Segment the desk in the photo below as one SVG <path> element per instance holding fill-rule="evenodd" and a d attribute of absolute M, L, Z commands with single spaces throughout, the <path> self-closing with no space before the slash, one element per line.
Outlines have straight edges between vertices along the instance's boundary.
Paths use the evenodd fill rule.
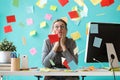
<path fill-rule="evenodd" d="M 97 69 L 99 70 L 91 71 L 85 71 L 79 70 L 75 72 L 71 72 L 59 71 L 48 72 L 36 71 L 0 71 L 0 75 L 1 79 L 2 80 L 2 76 L 6 76 L 4 75 L 8 76 L 7 75 L 11 76 L 15 75 L 13 76 L 113 76 L 113 72 L 105 70 Z M 120 71 L 116 71 L 115 74 L 116 76 L 120 76 Z"/>

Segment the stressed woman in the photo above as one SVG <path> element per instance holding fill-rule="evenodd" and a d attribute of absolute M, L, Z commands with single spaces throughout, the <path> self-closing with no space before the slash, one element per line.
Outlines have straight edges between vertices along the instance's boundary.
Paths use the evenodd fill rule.
<path fill-rule="evenodd" d="M 74 40 L 70 38 L 66 37 L 67 32 L 68 28 L 67 30 L 67 24 L 64 20 L 60 19 L 59 19 L 55 21 L 54 20 L 52 27 L 52 34 L 57 34 L 59 38 L 59 41 L 56 42 L 52 44 L 50 43 L 50 39 L 46 39 L 44 42 L 42 52 L 42 62 L 44 66 L 44 67 L 51 68 L 55 67 L 58 68 L 67 68 L 63 65 L 62 64 L 62 57 L 66 59 L 68 63 L 72 61 L 73 60 L 77 65 L 78 63 L 78 57 L 77 53 L 75 56 L 74 53 L 74 49 L 76 48 L 76 44 Z M 46 80 L 79 80 L 79 77 L 77 76 L 47 76 L 43 79 Z M 55 64 L 55 66 L 52 66 L 49 60 L 52 60 Z"/>

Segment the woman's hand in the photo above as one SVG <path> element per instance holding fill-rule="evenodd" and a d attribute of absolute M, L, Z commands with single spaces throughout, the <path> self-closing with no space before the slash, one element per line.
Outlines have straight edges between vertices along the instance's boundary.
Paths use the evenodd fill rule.
<path fill-rule="evenodd" d="M 60 44 L 58 43 L 60 42 L 56 42 L 55 41 L 54 46 L 52 50 L 55 52 L 56 52 Z"/>

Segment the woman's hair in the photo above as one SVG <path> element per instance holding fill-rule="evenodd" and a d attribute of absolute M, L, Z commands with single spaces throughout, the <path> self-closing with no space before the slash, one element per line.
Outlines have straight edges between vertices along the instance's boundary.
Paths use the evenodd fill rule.
<path fill-rule="evenodd" d="M 67 27 L 67 23 L 62 19 L 58 19 L 53 22 L 51 32 L 53 30 L 54 26 L 55 23 L 60 21 L 64 23 L 65 25 L 65 29 L 68 30 Z"/>

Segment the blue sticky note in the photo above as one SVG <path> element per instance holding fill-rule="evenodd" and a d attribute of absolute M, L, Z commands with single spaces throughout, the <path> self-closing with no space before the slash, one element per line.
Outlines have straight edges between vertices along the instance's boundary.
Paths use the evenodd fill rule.
<path fill-rule="evenodd" d="M 72 60 L 72 61 L 68 63 L 69 66 L 71 70 L 76 70 L 78 67 L 76 63 Z"/>
<path fill-rule="evenodd" d="M 90 33 L 97 34 L 98 34 L 98 24 L 91 24 L 90 27 Z"/>
<path fill-rule="evenodd" d="M 97 37 L 94 38 L 93 46 L 99 48 L 100 48 L 102 41 L 102 39 Z"/>

